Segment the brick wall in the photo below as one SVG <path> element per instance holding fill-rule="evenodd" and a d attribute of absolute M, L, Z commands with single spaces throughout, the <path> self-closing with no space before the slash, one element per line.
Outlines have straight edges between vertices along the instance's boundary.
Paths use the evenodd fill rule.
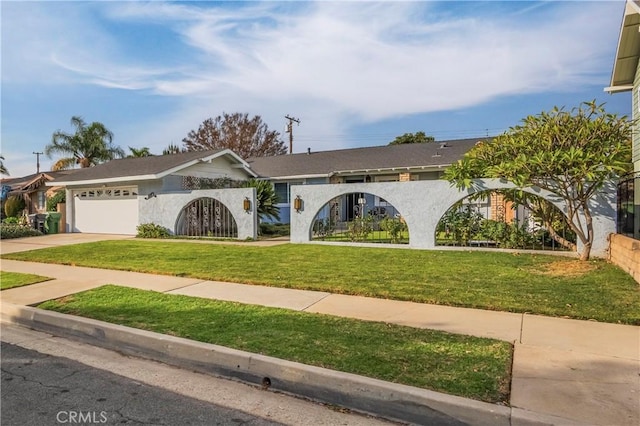
<path fill-rule="evenodd" d="M 609 238 L 609 260 L 620 267 L 626 272 L 633 276 L 636 281 L 640 284 L 640 241 L 620 234 L 611 234 Z"/>
<path fill-rule="evenodd" d="M 400 173 L 399 176 L 399 181 L 402 182 L 407 182 L 411 180 L 411 173 Z"/>

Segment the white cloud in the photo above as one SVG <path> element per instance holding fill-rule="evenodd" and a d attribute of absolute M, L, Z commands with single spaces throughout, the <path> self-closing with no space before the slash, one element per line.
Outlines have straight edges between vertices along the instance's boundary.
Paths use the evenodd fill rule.
<path fill-rule="evenodd" d="M 22 3 L 4 2 L 2 22 L 2 84 L 25 83 L 43 86 L 50 84 L 80 84 L 168 98 L 177 106 L 155 118 L 133 110 L 130 122 L 117 124 L 116 135 L 125 135 L 132 146 L 147 146 L 158 153 L 170 142 L 177 143 L 205 119 L 226 112 L 244 111 L 262 116 L 270 127 L 282 132 L 285 114 L 292 114 L 303 121 L 295 130 L 297 151 L 346 147 L 351 126 L 415 114 L 471 107 L 508 95 L 570 90 L 586 84 L 606 85 L 612 60 L 622 10 L 604 2 L 544 2 L 516 7 L 505 3 L 450 3 L 456 10 L 432 2 L 233 2 L 211 3 L 114 2 Z M 173 43 L 158 58 L 150 55 L 131 37 L 123 37 L 123 31 L 137 29 L 139 25 L 151 26 Z M 139 29 L 140 45 L 148 45 L 152 36 Z"/>
<path fill-rule="evenodd" d="M 610 40 L 603 41 L 602 33 L 609 33 L 615 20 L 600 13 L 608 10 L 598 3 L 587 3 L 579 7 L 555 6 L 543 22 L 532 21 L 524 12 L 515 21 L 514 16 L 470 16 L 454 17 L 439 14 L 427 3 L 320 2 L 293 9 L 293 14 L 280 14 L 281 3 L 263 3 L 256 7 L 244 7 L 209 9 L 166 4 L 138 6 L 127 5 L 119 16 L 163 19 L 184 37 L 186 45 L 199 51 L 202 59 L 192 72 L 168 79 L 160 78 L 150 83 L 157 94 L 242 99 L 276 104 L 294 98 L 350 114 L 366 122 L 415 113 L 446 110 L 476 105 L 498 96 L 564 89 L 595 81 L 594 72 L 611 51 Z"/>

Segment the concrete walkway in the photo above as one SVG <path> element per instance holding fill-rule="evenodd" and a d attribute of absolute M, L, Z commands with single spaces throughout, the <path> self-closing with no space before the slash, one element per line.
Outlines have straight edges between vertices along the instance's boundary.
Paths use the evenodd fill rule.
<path fill-rule="evenodd" d="M 524 410 L 532 419 L 556 417 L 555 424 L 640 425 L 640 327 L 500 312 L 458 308 L 309 291 L 285 289 L 88 268 L 2 260 L 2 271 L 33 273 L 53 278 L 49 281 L 15 289 L 5 290 L 0 295 L 3 302 L 21 305 L 29 305 L 107 284 L 113 284 L 163 292 L 255 304 L 369 320 L 389 322 L 413 327 L 435 329 L 456 333 L 495 338 L 515 344 L 512 386 L 511 407 Z M 2 253 L 14 249 L 2 242 Z M 19 242 L 13 244 L 18 251 Z"/>

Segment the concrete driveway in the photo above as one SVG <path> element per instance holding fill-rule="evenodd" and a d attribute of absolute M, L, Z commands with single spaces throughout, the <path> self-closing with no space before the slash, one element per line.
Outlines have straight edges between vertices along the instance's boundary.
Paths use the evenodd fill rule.
<path fill-rule="evenodd" d="M 80 233 L 61 233 L 59 234 L 52 234 L 35 237 L 29 237 L 5 240 L 0 240 L 0 253 L 2 254 L 25 251 L 58 246 L 100 241 L 109 240 L 131 239 L 136 238 L 132 235 L 102 234 Z"/>

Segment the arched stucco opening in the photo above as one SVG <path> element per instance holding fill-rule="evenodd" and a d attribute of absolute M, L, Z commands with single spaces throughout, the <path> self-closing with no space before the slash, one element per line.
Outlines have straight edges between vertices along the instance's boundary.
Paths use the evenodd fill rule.
<path fill-rule="evenodd" d="M 335 184 L 307 185 L 292 185 L 291 193 L 302 200 L 303 208 L 291 213 L 291 243 L 310 243 L 313 220 L 318 211 L 330 200 L 337 196 L 350 192 L 359 192 L 375 194 L 384 198 L 400 210 L 411 234 L 410 247 L 418 249 L 435 249 L 436 228 L 440 219 L 451 206 L 468 196 L 480 191 L 512 189 L 517 187 L 512 183 L 497 179 L 478 179 L 473 182 L 474 187 L 464 190 L 458 190 L 445 180 Z M 604 257 L 607 253 L 607 237 L 610 232 L 615 232 L 615 190 L 610 186 L 606 186 L 588 202 L 592 209 L 594 244 L 591 250 L 593 256 Z M 563 199 L 552 193 L 535 187 L 518 189 L 541 197 L 550 202 L 566 215 L 568 210 Z M 582 243 L 578 241 L 578 252 L 582 251 Z M 583 216 L 579 213 L 576 217 L 584 222 Z"/>
<path fill-rule="evenodd" d="M 316 241 L 375 243 L 409 244 L 409 229 L 400 212 L 390 201 L 376 194 L 367 192 L 346 192 L 332 198 L 321 206 L 316 213 L 311 224 L 310 239 Z"/>
<path fill-rule="evenodd" d="M 227 206 L 217 199 L 208 197 L 202 197 L 190 201 L 186 206 L 182 208 L 177 218 L 175 225 L 175 235 L 186 236 L 208 237 L 221 238 L 238 238 L 238 229 L 235 218 Z"/>
<path fill-rule="evenodd" d="M 569 228 L 567 215 L 553 202 L 557 200 L 555 196 L 542 196 L 526 189 L 514 188 L 506 189 L 478 191 L 459 200 L 449 207 L 439 220 L 435 230 L 434 238 L 436 246 L 472 246 L 494 248 L 545 250 L 561 250 L 576 251 L 576 234 Z"/>

